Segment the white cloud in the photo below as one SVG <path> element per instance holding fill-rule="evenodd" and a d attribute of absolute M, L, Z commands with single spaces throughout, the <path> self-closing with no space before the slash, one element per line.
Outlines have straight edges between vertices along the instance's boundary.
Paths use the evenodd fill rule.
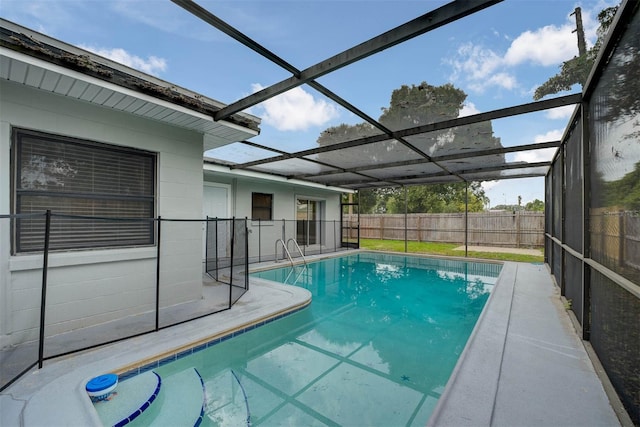
<path fill-rule="evenodd" d="M 514 160 L 516 162 L 529 162 L 527 163 L 551 161 L 558 148 L 546 148 L 544 149 L 534 150 L 519 152 L 515 153 Z M 563 134 L 563 130 L 552 130 L 544 134 L 539 134 L 534 137 L 534 143 L 539 143 L 560 140 Z"/>
<path fill-rule="evenodd" d="M 468 43 L 459 47 L 457 53 L 457 57 L 448 61 L 453 68 L 453 72 L 450 78 L 454 81 L 463 79 L 470 89 L 477 93 L 482 93 L 493 86 L 510 90 L 517 86 L 517 80 L 511 73 L 505 70 L 505 66 L 504 59 L 492 50 L 472 43 Z"/>
<path fill-rule="evenodd" d="M 551 66 L 556 65 L 578 54 L 575 34 L 572 34 L 575 24 L 567 24 L 557 27 L 552 25 L 544 27 L 534 31 L 527 31 L 518 36 L 511 44 L 504 57 L 504 64 L 513 66 L 528 62 L 544 66 Z"/>
<path fill-rule="evenodd" d="M 470 102 L 466 102 L 463 106 L 463 107 L 459 113 L 459 117 L 462 117 L 474 115 L 480 113 L 480 110 L 477 109 L 474 103 Z"/>
<path fill-rule="evenodd" d="M 490 49 L 468 43 L 459 47 L 458 52 L 458 56 L 463 59 L 455 62 L 455 71 L 464 73 L 474 80 L 484 78 L 502 65 L 502 58 Z"/>
<path fill-rule="evenodd" d="M 310 127 L 315 126 L 322 126 L 339 115 L 338 108 L 334 105 L 329 103 L 322 99 L 316 99 L 309 93 L 305 91 L 299 86 L 284 93 L 269 99 L 258 106 L 264 111 L 261 117 L 264 123 L 268 124 L 282 131 L 295 131 L 306 130 Z M 255 93 L 264 88 L 259 84 L 253 84 L 252 87 Z"/>
<path fill-rule="evenodd" d="M 486 191 L 485 192 L 499 185 L 500 181 L 483 181 L 481 184 L 482 188 Z"/>
<path fill-rule="evenodd" d="M 517 87 L 517 81 L 515 76 L 505 72 L 501 72 L 488 77 L 485 79 L 480 79 L 474 82 L 469 82 L 469 88 L 474 91 L 481 94 L 486 90 L 491 87 L 497 87 L 506 89 L 511 90 Z"/>
<path fill-rule="evenodd" d="M 566 105 L 568 106 L 559 107 L 548 110 L 545 111 L 545 116 L 549 119 L 566 119 L 570 118 L 573 113 L 576 107 L 572 105 Z"/>
<path fill-rule="evenodd" d="M 464 84 L 473 92 L 482 93 L 490 89 L 495 88 L 512 91 L 521 87 L 515 73 L 516 67 L 526 64 L 548 67 L 557 67 L 563 62 L 578 54 L 576 35 L 572 32 L 575 27 L 575 17 L 567 15 L 566 23 L 562 25 L 549 25 L 533 30 L 526 31 L 513 38 L 505 52 L 471 42 L 461 45 L 458 49 L 454 58 L 446 60 L 453 68 L 450 80 Z M 595 30 L 598 24 L 593 18 L 596 12 L 583 9 L 583 21 L 588 41 L 595 40 Z"/>
<path fill-rule="evenodd" d="M 167 63 L 165 59 L 154 56 L 150 56 L 145 59 L 133 54 L 132 54 L 121 48 L 99 48 L 91 46 L 80 45 L 81 48 L 89 51 L 122 64 L 149 74 L 157 75 L 161 72 L 165 71 L 167 67 Z"/>
<path fill-rule="evenodd" d="M 534 143 L 539 143 L 551 141 L 556 141 L 561 139 L 564 132 L 564 131 L 560 129 L 555 129 L 557 130 L 553 130 L 546 132 L 548 133 L 536 135 L 534 138 Z"/>
<path fill-rule="evenodd" d="M 525 151 L 516 153 L 514 160 L 516 162 L 523 162 L 532 163 L 550 161 L 552 160 L 557 148 L 546 148 L 542 149 L 533 151 Z"/>

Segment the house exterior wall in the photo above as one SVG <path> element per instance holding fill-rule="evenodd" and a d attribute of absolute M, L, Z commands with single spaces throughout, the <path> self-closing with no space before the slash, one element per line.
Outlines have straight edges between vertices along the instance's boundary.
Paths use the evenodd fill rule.
<path fill-rule="evenodd" d="M 293 185 L 282 184 L 274 181 L 260 181 L 242 180 L 238 179 L 236 183 L 234 191 L 235 209 L 235 217 L 251 217 L 252 208 L 251 204 L 253 192 L 273 194 L 273 219 L 277 220 L 281 219 L 292 220 L 296 219 L 296 200 L 300 198 L 304 199 L 309 198 L 324 202 L 324 211 L 320 220 L 340 220 L 340 194 L 333 191 L 324 191 L 316 188 Z"/>
<path fill-rule="evenodd" d="M 0 213 L 11 213 L 10 155 L 12 131 L 15 127 L 156 152 L 156 214 L 166 218 L 200 218 L 202 214 L 202 135 L 189 131 L 91 105 L 2 80 L 0 87 Z M 51 252 L 49 256 L 46 335 L 51 335 L 84 326 L 88 326 L 153 309 L 155 302 L 156 259 L 157 247 L 144 247 Z M 36 338 L 40 306 L 40 289 L 42 281 L 42 254 L 25 254 L 11 255 L 11 228 L 8 220 L 0 220 L 0 345 L 5 346 Z M 161 245 L 161 307 L 200 298 L 202 286 L 202 232 L 200 223 L 163 222 Z"/>
<path fill-rule="evenodd" d="M 335 222 L 335 224 L 328 223 L 322 227 L 322 234 L 321 240 L 325 246 L 332 248 L 339 244 L 334 236 L 340 229 L 341 210 L 340 205 L 341 193 L 336 191 L 264 179 L 259 179 L 244 177 L 231 177 L 227 175 L 205 172 L 205 184 L 213 184 L 231 186 L 231 216 L 238 218 L 252 218 L 252 192 L 264 193 L 273 195 L 273 208 L 272 215 L 273 221 L 249 221 L 249 251 L 251 262 L 255 262 L 260 259 L 259 254 L 273 254 L 275 250 L 275 243 L 277 239 L 283 238 L 283 226 L 285 239 L 296 236 L 296 226 L 293 222 L 296 218 L 296 200 L 301 199 L 309 199 L 321 202 L 322 206 L 319 219 L 323 221 Z M 286 225 L 283 225 L 282 219 L 286 220 Z"/>
<path fill-rule="evenodd" d="M 205 184 L 231 186 L 231 204 L 230 211 L 232 217 L 243 218 L 251 218 L 252 208 L 252 192 L 264 193 L 273 195 L 273 212 L 272 216 L 274 220 L 296 220 L 296 199 L 311 199 L 321 201 L 324 205 L 321 220 L 334 221 L 341 220 L 340 201 L 341 193 L 331 190 L 325 190 L 308 186 L 284 183 L 267 179 L 260 179 L 205 172 L 204 179 Z"/>

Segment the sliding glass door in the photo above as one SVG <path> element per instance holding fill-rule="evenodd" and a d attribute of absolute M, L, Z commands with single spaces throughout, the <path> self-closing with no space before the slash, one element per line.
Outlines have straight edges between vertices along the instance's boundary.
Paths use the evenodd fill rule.
<path fill-rule="evenodd" d="M 318 243 L 317 238 L 318 234 L 317 229 L 319 224 L 318 220 L 319 212 L 319 206 L 320 202 L 313 200 L 298 199 L 296 207 L 297 233 L 296 239 L 299 245 L 305 245 L 306 246 Z"/>

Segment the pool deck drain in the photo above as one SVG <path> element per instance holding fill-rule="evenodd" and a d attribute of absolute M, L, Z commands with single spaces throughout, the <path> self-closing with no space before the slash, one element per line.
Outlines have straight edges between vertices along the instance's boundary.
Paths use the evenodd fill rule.
<path fill-rule="evenodd" d="M 457 367 L 430 421 L 432 426 L 497 425 L 621 425 L 613 410 L 603 386 L 561 302 L 557 287 L 552 282 L 546 265 L 506 262 L 500 280 Z M 46 363 L 43 369 L 31 371 L 0 395 L 0 426 L 75 425 L 101 425 L 89 399 L 83 391 L 86 382 L 97 374 L 116 371 L 164 352 L 169 348 L 178 348 L 249 321 L 300 306 L 311 297 L 303 288 L 286 287 L 253 278 L 250 290 L 231 310 L 119 343 Z"/>

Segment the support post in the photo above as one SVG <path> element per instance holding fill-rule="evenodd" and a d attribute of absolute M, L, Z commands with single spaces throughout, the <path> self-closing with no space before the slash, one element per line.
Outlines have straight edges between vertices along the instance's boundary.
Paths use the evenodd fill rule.
<path fill-rule="evenodd" d="M 404 186 L 404 196 L 405 202 L 404 217 L 404 233 L 405 253 L 409 252 L 408 251 L 408 244 L 407 240 L 408 236 L 408 228 L 407 230 L 408 224 L 407 225 L 408 217 L 408 197 L 407 188 L 408 187 Z"/>
<path fill-rule="evenodd" d="M 469 185 L 468 181 L 465 181 L 465 234 L 464 238 L 465 248 L 465 257 L 468 257 L 468 193 Z"/>
<path fill-rule="evenodd" d="M 249 238 L 248 217 L 245 217 L 245 237 L 244 241 L 245 247 L 245 261 L 244 265 L 245 269 L 244 271 L 245 281 L 245 288 L 248 292 L 249 288 L 249 241 L 248 243 Z"/>
<path fill-rule="evenodd" d="M 516 213 L 516 248 L 520 248 L 521 246 L 522 238 L 521 233 L 522 235 L 522 227 L 521 223 L 522 219 L 521 211 L 519 209 Z"/>
<path fill-rule="evenodd" d="M 215 225 L 214 229 L 215 233 L 215 279 L 217 282 L 219 277 L 218 272 L 219 265 L 218 262 L 219 258 L 218 247 L 218 235 L 219 237 L 218 230 L 218 219 L 216 216 L 215 221 Z"/>
<path fill-rule="evenodd" d="M 232 218 L 231 235 L 230 255 L 229 278 L 229 301 L 228 308 L 232 308 L 232 299 L 233 277 L 234 251 L 235 241 L 235 217 Z"/>
<path fill-rule="evenodd" d="M 359 249 L 360 247 L 360 205 L 358 202 L 357 209 L 357 242 L 356 249 Z"/>
<path fill-rule="evenodd" d="M 208 257 L 209 244 L 208 246 L 209 240 L 209 217 L 210 216 L 206 215 L 205 224 L 205 258 L 204 262 L 205 264 L 205 273 L 209 273 L 208 264 L 209 255 Z"/>
<path fill-rule="evenodd" d="M 160 266 L 161 244 L 161 216 L 158 216 L 157 221 L 157 244 L 156 267 L 156 287 L 155 310 L 155 331 L 157 332 L 159 329 L 159 310 L 160 288 Z"/>
<path fill-rule="evenodd" d="M 625 214 L 624 210 L 619 210 L 618 215 L 618 259 L 618 263 L 619 267 L 623 267 L 625 263 L 625 236 L 626 232 L 625 227 Z"/>
<path fill-rule="evenodd" d="M 583 101 L 580 106 L 581 110 L 581 125 L 582 161 L 581 163 L 583 215 L 582 220 L 582 232 L 583 236 L 582 243 L 582 298 L 583 302 L 582 311 L 582 340 L 590 340 L 591 320 L 591 270 L 588 264 L 584 260 L 591 257 L 590 209 L 591 205 L 591 177 L 590 173 L 591 167 L 591 163 L 589 133 L 589 104 Z"/>
<path fill-rule="evenodd" d="M 48 273 L 48 257 L 50 237 L 51 210 L 47 210 L 45 216 L 45 232 L 44 237 L 43 260 L 42 285 L 41 294 L 39 342 L 38 369 L 43 368 L 44 352 L 45 326 L 46 302 L 47 283 Z"/>
<path fill-rule="evenodd" d="M 282 230 L 281 237 L 284 247 L 284 243 L 286 238 L 286 222 L 284 218 L 282 220 Z M 286 255 L 283 247 L 282 254 L 282 258 L 284 259 Z M 276 255 L 275 253 L 276 260 L 278 259 L 277 254 L 277 244 L 276 247 Z M 296 226 L 297 228 L 297 223 Z"/>
<path fill-rule="evenodd" d="M 566 202 L 567 197 L 566 194 L 566 177 L 567 141 L 563 141 L 559 149 L 558 156 L 561 160 L 562 164 L 562 173 L 560 178 L 561 182 L 561 227 L 559 240 L 563 244 L 558 245 L 561 252 L 561 264 L 560 262 L 561 273 L 560 277 L 561 283 L 561 295 L 566 296 L 566 258 L 567 254 L 562 245 L 566 242 L 566 215 L 567 211 Z"/>

